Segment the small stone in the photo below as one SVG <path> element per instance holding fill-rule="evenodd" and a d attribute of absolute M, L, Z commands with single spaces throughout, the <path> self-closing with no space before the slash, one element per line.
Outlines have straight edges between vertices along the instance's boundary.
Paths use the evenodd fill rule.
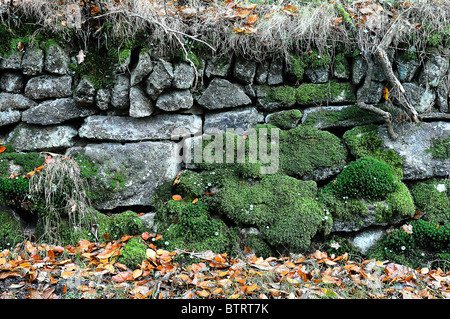
<path fill-rule="evenodd" d="M 83 77 L 79 83 L 75 91 L 75 101 L 79 104 L 85 106 L 91 105 L 94 103 L 95 95 L 95 88 L 93 84 L 85 77 Z"/>
<path fill-rule="evenodd" d="M 20 93 L 24 87 L 22 76 L 20 73 L 8 72 L 6 72 L 0 75 L 0 90 L 5 91 L 11 93 Z"/>
<path fill-rule="evenodd" d="M 154 112 L 155 108 L 153 102 L 145 93 L 141 88 L 137 87 L 132 87 L 130 90 L 130 105 L 129 114 L 131 117 L 138 118 L 150 116 Z"/>
<path fill-rule="evenodd" d="M 130 103 L 129 93 L 130 87 L 130 82 L 129 78 L 124 75 L 117 75 L 115 79 L 111 94 L 111 105 L 118 109 L 124 109 L 128 107 L 129 107 Z"/>
<path fill-rule="evenodd" d="M 146 76 L 148 76 L 153 69 L 153 67 L 150 55 L 146 50 L 142 50 L 139 54 L 138 62 L 135 68 L 131 71 L 131 75 L 130 82 L 131 86 L 134 86 L 138 84 L 143 81 Z"/>
<path fill-rule="evenodd" d="M 70 97 L 72 94 L 72 77 L 68 76 L 41 75 L 41 76 L 31 78 L 28 82 L 24 90 L 25 96 L 30 97 L 28 98 L 39 100 L 39 99 L 58 98 Z"/>
<path fill-rule="evenodd" d="M 156 102 L 156 107 L 162 110 L 171 112 L 176 111 L 182 109 L 190 109 L 193 105 L 193 97 L 191 93 L 188 89 L 183 90 L 174 90 L 161 94 L 158 98 Z"/>
<path fill-rule="evenodd" d="M 23 74 L 29 76 L 34 76 L 42 73 L 44 66 L 44 52 L 40 48 L 34 47 L 29 47 L 23 56 L 21 66 Z"/>
<path fill-rule="evenodd" d="M 51 44 L 48 48 L 46 52 L 44 63 L 44 68 L 47 72 L 61 75 L 65 75 L 69 73 L 70 59 L 68 55 L 60 46 L 55 44 Z"/>
<path fill-rule="evenodd" d="M 203 93 L 199 99 L 198 102 L 200 105 L 208 109 L 220 109 L 230 107 L 234 107 L 247 105 L 251 103 L 251 100 L 238 85 L 233 84 L 227 80 L 218 78 L 214 78 L 208 87 Z"/>
<path fill-rule="evenodd" d="M 172 81 L 172 86 L 173 88 L 182 89 L 189 89 L 193 85 L 195 78 L 195 73 L 193 67 L 186 63 L 179 63 L 174 66 L 174 77 Z"/>

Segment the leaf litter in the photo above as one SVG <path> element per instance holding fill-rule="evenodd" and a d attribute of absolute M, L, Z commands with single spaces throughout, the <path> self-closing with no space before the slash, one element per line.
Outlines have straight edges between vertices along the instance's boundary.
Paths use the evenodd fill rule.
<path fill-rule="evenodd" d="M 315 298 L 362 299 L 441 299 L 450 297 L 450 272 L 445 272 L 438 268 L 434 270 L 428 268 L 414 269 L 399 264 L 371 259 L 358 262 L 350 260 L 348 254 L 334 256 L 318 250 L 311 254 L 297 257 L 258 257 L 247 246 L 242 257 L 231 257 L 224 253 L 218 254 L 211 251 L 197 252 L 183 250 L 167 251 L 156 247 L 151 241 L 158 235 L 145 232 L 140 236 L 147 246 L 146 257 L 137 268 L 131 269 L 118 261 L 122 250 L 131 236 L 124 236 L 118 240 L 100 244 L 81 239 L 75 246 L 69 245 L 65 247 L 42 244 L 26 241 L 17 245 L 15 249 L 0 251 L 0 299 L 55 299 L 78 298 L 113 299 L 117 298 L 140 299 L 299 299 Z M 186 266 L 178 263 L 173 260 L 178 254 L 188 254 L 200 261 Z"/>

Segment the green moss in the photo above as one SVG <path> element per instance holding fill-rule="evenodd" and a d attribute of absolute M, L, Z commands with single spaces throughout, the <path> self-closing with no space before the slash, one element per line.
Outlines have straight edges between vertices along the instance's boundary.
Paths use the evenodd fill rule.
<path fill-rule="evenodd" d="M 190 170 L 184 170 L 179 177 L 179 183 L 177 187 L 178 193 L 184 197 L 187 196 L 191 196 L 195 198 L 202 196 L 205 193 L 206 187 L 203 177 L 203 174 L 198 173 Z"/>
<path fill-rule="evenodd" d="M 431 153 L 433 159 L 438 159 L 445 160 L 450 158 L 450 136 L 447 136 L 449 137 L 438 139 L 433 139 L 432 142 L 432 147 L 425 151 L 428 153 Z"/>
<path fill-rule="evenodd" d="M 94 85 L 95 89 L 98 89 L 108 87 L 112 85 L 114 80 L 113 63 L 110 57 L 106 57 L 99 52 L 94 51 L 86 53 L 84 62 L 80 64 L 71 64 L 74 73 L 81 78 L 85 77 Z"/>
<path fill-rule="evenodd" d="M 349 102 L 351 101 L 355 101 L 355 90 L 353 86 L 349 83 L 342 83 L 334 82 L 330 81 L 329 83 L 319 84 L 303 84 L 297 88 L 296 93 L 296 99 L 297 103 L 304 105 L 308 105 L 318 103 L 324 103 L 328 101 L 334 102 L 343 101 Z"/>
<path fill-rule="evenodd" d="M 286 85 L 282 86 L 272 87 L 265 87 L 263 91 L 267 94 L 265 99 L 269 101 L 276 101 L 281 102 L 288 105 L 288 104 L 292 104 L 296 103 L 296 89 L 293 87 Z"/>
<path fill-rule="evenodd" d="M 260 181 L 251 181 L 245 180 L 238 182 L 232 182 L 222 188 L 214 199 L 214 208 L 232 220 L 239 225 L 249 225 L 259 229 L 262 237 L 271 247 L 283 246 L 288 249 L 299 250 L 306 249 L 310 244 L 311 238 L 319 231 L 325 232 L 331 228 L 332 220 L 320 207 L 316 199 L 317 187 L 316 183 L 312 181 L 301 181 L 285 175 L 276 174 L 263 176 Z"/>
<path fill-rule="evenodd" d="M 354 198 L 384 199 L 391 193 L 395 192 L 399 187 L 398 182 L 390 166 L 383 162 L 371 157 L 364 157 L 352 162 L 339 174 L 333 186 L 333 191 L 339 196 Z"/>
<path fill-rule="evenodd" d="M 238 239 L 237 235 L 234 230 L 227 227 L 224 222 L 218 219 L 211 217 L 209 212 L 210 208 L 206 203 L 200 200 L 194 203 L 190 202 L 185 204 L 182 209 L 178 214 L 176 222 L 172 224 L 165 230 L 161 232 L 164 238 L 164 242 L 162 248 L 170 250 L 174 250 L 175 248 L 199 251 L 211 250 L 217 253 L 226 253 L 231 254 L 235 252 L 237 247 Z"/>
<path fill-rule="evenodd" d="M 29 184 L 28 179 L 22 177 L 18 177 L 12 179 L 0 178 L 0 204 L 8 206 L 9 205 L 18 205 L 26 198 L 29 193 Z"/>
<path fill-rule="evenodd" d="M 300 177 L 313 174 L 317 169 L 326 168 L 334 168 L 338 170 L 342 169 L 346 163 L 347 151 L 340 139 L 331 133 L 309 126 L 302 125 L 287 131 L 280 132 L 280 160 L 280 171 L 295 177 Z"/>
<path fill-rule="evenodd" d="M 8 177 L 10 173 L 9 170 L 9 166 L 8 161 L 12 161 L 13 164 L 21 166 L 21 170 L 20 170 L 19 174 L 25 174 L 44 164 L 45 158 L 40 155 L 40 154 L 36 152 L 24 153 L 8 152 L 7 150 L 0 154 L 0 177 Z"/>
<path fill-rule="evenodd" d="M 20 242 L 24 239 L 24 234 L 20 222 L 6 212 L 0 211 L 0 225 L 1 223 L 0 232 L 0 251 L 6 249 L 12 250 L 16 244 Z"/>
<path fill-rule="evenodd" d="M 304 53 L 300 56 L 291 55 L 290 58 L 291 69 L 291 73 L 296 77 L 298 81 L 302 81 L 304 74 L 305 70 L 310 69 L 319 69 L 323 68 L 328 69 L 330 66 L 331 60 L 330 56 L 326 53 L 322 55 L 315 49 Z"/>
<path fill-rule="evenodd" d="M 348 61 L 346 59 L 345 53 L 341 52 L 337 54 L 336 55 L 334 61 L 334 70 L 336 73 L 344 75 L 347 79 L 350 75 L 350 70 Z"/>
<path fill-rule="evenodd" d="M 296 127 L 301 119 L 302 118 L 302 114 L 300 110 L 296 109 L 292 109 L 271 114 L 269 119 L 270 123 L 271 124 L 276 126 L 280 128 L 280 129 L 287 130 Z"/>
<path fill-rule="evenodd" d="M 450 221 L 450 201 L 449 197 L 450 181 L 443 179 L 433 179 L 423 182 L 416 182 L 410 186 L 410 191 L 417 209 L 418 210 L 424 213 L 423 219 L 435 224 L 443 223 Z M 438 187 L 442 188 L 440 192 Z"/>
<path fill-rule="evenodd" d="M 383 147 L 383 143 L 380 137 L 378 137 L 378 126 L 374 125 L 365 125 L 363 126 L 359 126 L 345 132 L 343 136 L 343 140 L 348 147 L 351 154 L 352 155 L 357 158 L 368 156 L 372 157 L 384 162 L 392 167 L 396 176 L 401 180 L 403 173 L 402 169 L 403 163 L 402 157 L 397 154 L 392 150 L 387 150 Z"/>
<path fill-rule="evenodd" d="M 324 122 L 331 124 L 336 124 L 340 122 L 349 121 L 357 123 L 359 122 L 372 121 L 376 121 L 380 119 L 380 117 L 373 113 L 365 111 L 361 109 L 354 104 L 339 111 L 325 110 L 327 109 L 320 110 L 320 112 L 315 112 L 308 114 L 307 118 L 303 124 L 306 125 L 316 125 L 317 123 Z"/>
<path fill-rule="evenodd" d="M 258 234 L 247 234 L 243 240 L 243 246 L 251 248 L 257 257 L 261 257 L 266 258 L 276 255 L 275 254 L 273 250 L 267 242 Z"/>
<path fill-rule="evenodd" d="M 137 235 L 142 233 L 144 229 L 142 221 L 136 213 L 132 211 L 128 210 L 119 214 L 115 214 L 110 217 L 108 231 L 110 238 L 115 239 L 120 239 L 124 235 Z"/>
<path fill-rule="evenodd" d="M 127 266 L 131 269 L 139 268 L 143 260 L 146 260 L 146 253 L 147 247 L 140 237 L 133 237 L 127 242 L 125 246 L 122 250 L 119 259 L 119 261 Z"/>

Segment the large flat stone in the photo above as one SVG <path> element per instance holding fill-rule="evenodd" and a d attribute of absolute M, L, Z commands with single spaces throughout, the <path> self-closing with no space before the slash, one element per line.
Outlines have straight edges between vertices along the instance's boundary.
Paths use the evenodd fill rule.
<path fill-rule="evenodd" d="M 0 94 L 0 111 L 13 110 L 25 110 L 29 108 L 37 105 L 38 104 L 34 101 L 20 94 L 16 94 L 3 92 L 1 93 Z"/>
<path fill-rule="evenodd" d="M 48 126 L 44 127 L 36 125 L 30 125 L 21 123 L 9 134 L 8 141 L 12 143 L 12 147 L 17 151 L 46 151 L 64 149 L 73 146 L 74 142 L 73 138 L 77 135 L 77 131 L 72 126 Z"/>
<path fill-rule="evenodd" d="M 74 148 L 68 150 L 68 154 L 81 153 L 92 159 L 99 167 L 97 174 L 101 183 L 108 188 L 108 198 L 104 201 L 99 201 L 94 205 L 99 209 L 112 209 L 120 206 L 143 205 L 150 205 L 154 194 L 158 186 L 166 182 L 174 179 L 181 168 L 181 164 L 173 160 L 172 152 L 176 149 L 176 143 L 167 141 L 160 141 L 156 142 L 149 142 L 127 143 L 123 145 L 118 143 L 89 144 L 82 148 Z"/>
<path fill-rule="evenodd" d="M 91 116 L 86 118 L 84 123 L 79 130 L 80 137 L 96 140 L 115 141 L 127 142 L 149 140 L 170 140 L 174 130 L 178 128 L 188 129 L 191 135 L 201 131 L 202 127 L 202 121 L 200 116 L 194 115 L 161 114 L 156 116 L 141 118 L 133 118 L 125 116 Z"/>
<path fill-rule="evenodd" d="M 43 76 L 32 77 L 28 82 L 25 88 L 25 96 L 26 96 L 32 99 L 42 99 L 57 98 L 70 97 L 72 94 L 72 77 L 68 76 L 41 75 Z"/>
<path fill-rule="evenodd" d="M 76 103 L 74 99 L 70 98 L 63 98 L 61 99 L 51 100 L 43 102 L 38 105 L 23 112 L 22 117 L 22 121 L 32 124 L 49 125 L 62 123 L 68 120 L 85 117 L 93 114 L 97 111 L 93 108 L 83 107 Z"/>
<path fill-rule="evenodd" d="M 211 129 L 218 130 L 223 133 L 225 133 L 227 128 L 230 129 L 236 129 L 240 128 L 244 130 L 251 128 L 257 124 L 264 122 L 264 117 L 262 113 L 258 112 L 257 108 L 253 107 L 247 107 L 225 112 L 206 113 L 205 116 L 204 131 L 211 130 Z"/>

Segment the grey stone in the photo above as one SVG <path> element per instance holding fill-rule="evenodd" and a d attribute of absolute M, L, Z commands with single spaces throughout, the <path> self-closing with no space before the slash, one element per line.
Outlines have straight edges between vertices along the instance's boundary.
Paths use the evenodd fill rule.
<path fill-rule="evenodd" d="M 25 88 L 24 92 L 26 96 L 32 99 L 38 99 L 59 98 L 70 97 L 72 94 L 72 77 L 68 76 L 41 75 L 41 76 L 31 78 L 28 82 Z"/>
<path fill-rule="evenodd" d="M 238 85 L 233 84 L 227 80 L 218 78 L 214 78 L 198 100 L 198 103 L 202 106 L 210 110 L 243 106 L 250 104 L 251 100 Z"/>
<path fill-rule="evenodd" d="M 130 104 L 129 115 L 132 117 L 137 118 L 150 116 L 153 113 L 155 109 L 153 101 L 149 98 L 141 88 L 135 86 L 130 89 Z"/>
<path fill-rule="evenodd" d="M 366 64 L 364 60 L 362 55 L 358 55 L 353 59 L 352 64 L 352 84 L 356 85 L 359 84 L 365 75 L 366 68 Z"/>
<path fill-rule="evenodd" d="M 256 107 L 244 107 L 246 108 L 233 109 L 235 110 L 224 112 L 214 112 L 216 113 L 209 112 L 205 114 L 204 131 L 212 129 L 218 129 L 220 132 L 225 133 L 227 129 L 236 129 L 240 128 L 246 130 L 255 126 L 256 124 L 264 122 L 264 118 L 263 114 L 258 111 Z"/>
<path fill-rule="evenodd" d="M 96 209 L 111 209 L 122 206 L 141 205 L 151 205 L 152 199 L 155 194 L 157 187 L 174 179 L 181 168 L 181 164 L 173 160 L 173 154 L 176 144 L 169 141 L 158 141 L 156 142 L 148 142 L 128 143 L 124 144 L 116 143 L 89 144 L 80 150 L 78 149 L 69 149 L 66 153 L 83 153 L 94 161 L 99 167 L 97 174 L 101 183 L 105 185 L 111 185 L 116 175 L 120 175 L 124 182 L 124 185 L 117 185 L 116 189 L 111 189 L 108 194 L 108 199 L 102 202 L 96 202 Z"/>
<path fill-rule="evenodd" d="M 94 84 L 93 84 L 85 77 L 83 77 L 80 81 L 78 85 L 75 90 L 75 101 L 79 104 L 85 106 L 89 106 L 93 104 L 94 103 L 95 95 L 95 89 Z"/>
<path fill-rule="evenodd" d="M 111 93 L 111 105 L 118 109 L 124 109 L 129 107 L 130 103 L 129 91 L 130 89 L 130 81 L 128 77 L 124 75 L 116 75 Z"/>
<path fill-rule="evenodd" d="M 449 100 L 449 85 L 443 80 L 441 80 L 437 88 L 436 89 L 436 105 L 439 109 L 440 112 L 444 113 L 448 112 Z"/>
<path fill-rule="evenodd" d="M 369 87 L 369 89 L 366 95 L 364 102 L 368 104 L 375 104 L 379 103 L 382 97 L 382 91 L 384 86 L 381 82 L 372 81 Z M 362 87 L 361 89 L 361 86 L 357 91 L 357 98 L 360 96 Z"/>
<path fill-rule="evenodd" d="M 191 88 L 194 82 L 195 78 L 195 74 L 194 70 L 192 66 L 186 63 L 177 63 L 174 67 L 174 76 L 172 82 L 172 87 L 178 89 L 187 89 Z"/>
<path fill-rule="evenodd" d="M 0 58 L 1 59 L 0 68 L 3 69 L 20 70 L 21 68 L 21 64 L 24 52 L 22 51 L 12 50 L 14 51 L 10 51 L 7 55 Z"/>
<path fill-rule="evenodd" d="M 59 45 L 53 44 L 47 48 L 44 63 L 44 70 L 47 72 L 61 75 L 65 75 L 69 73 L 70 58 L 62 48 Z"/>
<path fill-rule="evenodd" d="M 415 83 L 402 83 L 405 90 L 405 94 L 412 106 L 416 109 L 418 113 L 425 113 L 430 111 L 435 102 L 436 96 L 435 91 L 431 88 L 427 88 L 419 85 Z"/>
<path fill-rule="evenodd" d="M 148 212 L 143 215 L 139 216 L 143 224 L 145 230 L 146 228 L 154 233 L 156 233 L 158 230 L 158 225 L 155 220 L 156 214 L 158 213 L 154 212 Z"/>
<path fill-rule="evenodd" d="M 0 111 L 11 110 L 9 109 L 16 110 L 25 110 L 29 108 L 37 105 L 37 102 L 34 101 L 20 94 L 6 93 L 0 93 Z"/>
<path fill-rule="evenodd" d="M 156 102 L 156 107 L 162 110 L 170 112 L 175 111 L 182 109 L 190 109 L 193 105 L 193 97 L 191 93 L 188 89 L 183 90 L 172 90 L 164 93 L 159 96 Z"/>
<path fill-rule="evenodd" d="M 138 84 L 143 81 L 146 76 L 148 76 L 153 69 L 152 61 L 149 53 L 145 50 L 141 50 L 139 54 L 138 62 L 136 66 L 131 72 L 130 78 L 130 82 L 131 86 L 134 86 Z"/>
<path fill-rule="evenodd" d="M 360 200 L 366 208 L 366 210 L 363 215 L 357 218 L 349 219 L 341 219 L 333 216 L 333 224 L 331 232 L 357 232 L 370 227 L 389 226 L 387 225 L 397 224 L 409 219 L 411 217 L 403 216 L 398 214 L 387 220 L 380 221 L 378 216 L 380 208 L 383 207 L 387 209 L 389 208 L 389 204 L 385 201 L 367 201 L 361 198 Z"/>
<path fill-rule="evenodd" d="M 284 108 L 288 108 L 292 107 L 295 103 L 284 103 L 280 101 L 272 101 L 267 99 L 267 87 L 263 85 L 261 86 L 257 86 L 255 87 L 256 99 L 256 105 L 260 108 L 267 111 L 272 111 L 278 109 Z"/>
<path fill-rule="evenodd" d="M 207 61 L 205 68 L 205 74 L 208 78 L 211 77 L 215 76 L 222 77 L 226 77 L 229 75 L 232 64 L 232 56 L 230 55 L 226 55 L 228 56 L 214 57 L 212 58 Z"/>
<path fill-rule="evenodd" d="M 153 71 L 148 77 L 146 81 L 146 93 L 155 101 L 161 92 L 166 88 L 170 88 L 174 75 L 172 63 L 161 60 L 156 62 L 156 63 L 153 67 Z"/>
<path fill-rule="evenodd" d="M 96 140 L 116 141 L 125 142 L 129 142 L 145 140 L 160 140 L 165 139 L 170 140 L 175 129 L 182 128 L 189 130 L 190 134 L 195 134 L 202 131 L 202 121 L 200 116 L 194 115 L 164 114 L 142 118 L 134 118 L 126 116 L 92 116 L 87 118 L 79 130 L 80 137 Z"/>
<path fill-rule="evenodd" d="M 22 59 L 21 68 L 24 75 L 30 76 L 34 76 L 42 73 L 44 66 L 44 51 L 37 47 L 29 47 L 25 52 Z"/>
<path fill-rule="evenodd" d="M 255 83 L 258 84 L 265 84 L 267 81 L 269 66 L 270 66 L 269 62 L 265 61 L 265 62 L 258 63 L 255 73 Z"/>
<path fill-rule="evenodd" d="M 438 122 L 422 122 L 417 124 L 406 122 L 400 123 L 393 127 L 395 131 L 399 136 L 398 140 L 393 140 L 388 137 L 386 129 L 384 125 L 379 126 L 378 131 L 378 136 L 383 140 L 383 146 L 387 149 L 391 149 L 403 158 L 403 179 L 408 180 L 413 180 L 447 176 L 450 171 L 450 161 L 446 159 L 433 158 L 429 149 L 433 146 L 432 141 L 435 139 L 441 139 L 450 136 L 450 122 L 436 121 Z"/>
<path fill-rule="evenodd" d="M 437 87 L 442 78 L 443 78 L 449 69 L 449 59 L 442 57 L 439 55 L 431 55 L 426 61 L 419 78 L 419 83 L 427 84 L 432 87 Z"/>
<path fill-rule="evenodd" d="M 401 82 L 411 82 L 419 69 L 420 65 L 419 61 L 416 59 L 407 59 L 405 58 L 405 54 L 402 54 L 397 61 L 397 63 L 398 77 Z"/>
<path fill-rule="evenodd" d="M 20 73 L 10 72 L 6 72 L 0 75 L 0 90 L 5 91 L 11 93 L 20 93 L 24 87 L 23 79 L 21 74 Z"/>
<path fill-rule="evenodd" d="M 272 85 L 277 85 L 283 83 L 283 61 L 280 59 L 275 59 L 277 60 L 273 60 L 270 64 L 269 71 L 268 70 L 267 84 Z"/>
<path fill-rule="evenodd" d="M 234 78 L 246 84 L 252 84 L 256 73 L 256 69 L 257 65 L 256 62 L 252 61 L 253 60 L 248 60 L 242 57 L 237 57 L 237 58 L 234 65 Z"/>
<path fill-rule="evenodd" d="M 62 149 L 73 146 L 77 131 L 70 126 L 38 126 L 21 123 L 11 132 L 8 138 L 8 142 L 11 142 L 13 148 L 17 151 L 52 151 Z"/>
<path fill-rule="evenodd" d="M 111 95 L 110 90 L 105 88 L 100 88 L 102 89 L 97 90 L 95 100 L 96 106 L 101 110 L 108 110 L 110 106 L 111 99 Z"/>
<path fill-rule="evenodd" d="M 62 123 L 69 120 L 85 117 L 94 114 L 95 110 L 91 108 L 86 108 L 79 105 L 71 98 L 58 99 L 45 101 L 33 107 L 28 109 L 22 113 L 22 121 L 30 124 L 49 125 Z"/>
<path fill-rule="evenodd" d="M 305 71 L 305 73 L 312 83 L 324 83 L 328 82 L 329 78 L 329 73 L 327 69 L 317 69 L 311 70 L 309 69 Z"/>
<path fill-rule="evenodd" d="M 353 243 L 359 250 L 362 254 L 366 254 L 371 247 L 377 242 L 386 231 L 383 227 L 371 227 L 373 228 L 364 229 L 359 232 L 355 235 L 353 239 Z"/>
<path fill-rule="evenodd" d="M 21 121 L 21 112 L 17 110 L 8 110 L 4 111 L 0 111 L 0 127 L 12 124 L 17 123 Z"/>

